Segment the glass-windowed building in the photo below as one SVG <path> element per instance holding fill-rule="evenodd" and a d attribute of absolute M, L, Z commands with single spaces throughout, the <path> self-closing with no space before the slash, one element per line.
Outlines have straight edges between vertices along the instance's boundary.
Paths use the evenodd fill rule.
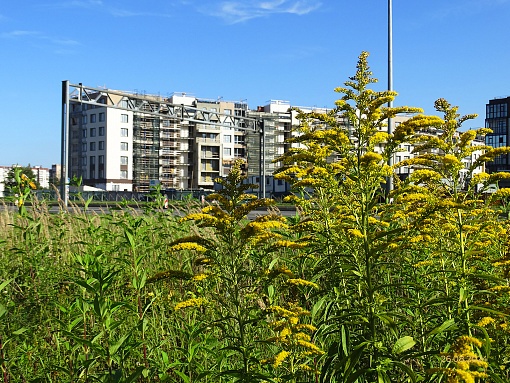
<path fill-rule="evenodd" d="M 510 146 L 509 115 L 508 113 L 510 109 L 510 97 L 491 99 L 486 106 L 486 110 L 485 127 L 491 129 L 492 133 L 486 135 L 485 140 L 486 145 L 491 146 L 495 148 L 507 146 Z M 510 154 L 503 154 L 493 159 L 495 160 L 486 164 L 486 169 L 488 173 L 501 172 L 510 172 Z M 500 181 L 500 186 L 508 187 L 510 184 L 507 180 L 503 186 Z"/>

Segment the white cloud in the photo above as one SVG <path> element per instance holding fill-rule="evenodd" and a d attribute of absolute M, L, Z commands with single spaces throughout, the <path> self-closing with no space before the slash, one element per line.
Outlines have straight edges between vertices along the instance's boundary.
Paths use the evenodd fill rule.
<path fill-rule="evenodd" d="M 231 24 L 243 22 L 251 19 L 269 16 L 275 14 L 286 14 L 305 15 L 317 9 L 322 5 L 320 2 L 312 0 L 287 0 L 255 1 L 223 1 L 216 5 L 201 6 L 199 9 L 204 13 L 221 18 Z"/>
<path fill-rule="evenodd" d="M 0 33 L 0 37 L 5 38 L 15 38 L 29 36 L 40 36 L 40 33 L 36 31 L 22 30 L 13 30 L 15 31 L 5 32 L 1 34 Z"/>
<path fill-rule="evenodd" d="M 13 30 L 13 31 L 1 33 L 0 38 L 5 39 L 24 39 L 24 41 L 28 40 L 28 41 L 36 46 L 43 46 L 46 48 L 52 49 L 56 53 L 72 53 L 71 47 L 75 47 L 81 44 L 77 41 L 72 39 L 51 36 L 45 34 L 38 31 L 24 30 Z"/>

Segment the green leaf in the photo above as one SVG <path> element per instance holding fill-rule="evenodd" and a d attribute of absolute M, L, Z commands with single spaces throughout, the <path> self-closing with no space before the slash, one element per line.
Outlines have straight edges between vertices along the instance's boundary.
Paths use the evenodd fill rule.
<path fill-rule="evenodd" d="M 0 319 L 4 317 L 6 315 L 7 311 L 7 310 L 3 304 L 0 304 Z"/>
<path fill-rule="evenodd" d="M 19 335 L 27 331 L 29 329 L 25 328 L 20 328 L 22 329 L 19 329 L 13 332 L 12 334 L 15 335 Z"/>
<path fill-rule="evenodd" d="M 120 338 L 115 344 L 110 346 L 109 349 L 109 355 L 115 355 L 120 347 L 122 347 L 122 346 L 127 339 L 129 338 L 130 334 L 127 334 Z"/>
<path fill-rule="evenodd" d="M 0 291 L 4 289 L 14 278 L 10 278 L 12 279 L 7 280 L 0 284 Z"/>
<path fill-rule="evenodd" d="M 128 377 L 126 379 L 124 382 L 127 383 L 131 383 L 136 381 L 142 374 L 145 368 L 144 366 L 138 366 L 134 372 Z"/>
<path fill-rule="evenodd" d="M 428 335 L 431 336 L 441 333 L 445 331 L 451 327 L 455 324 L 455 319 L 452 318 L 444 322 L 439 326 L 432 330 Z"/>
<path fill-rule="evenodd" d="M 395 354 L 400 354 L 412 348 L 416 343 L 412 337 L 410 336 L 404 336 L 397 340 L 394 345 L 392 351 Z"/>

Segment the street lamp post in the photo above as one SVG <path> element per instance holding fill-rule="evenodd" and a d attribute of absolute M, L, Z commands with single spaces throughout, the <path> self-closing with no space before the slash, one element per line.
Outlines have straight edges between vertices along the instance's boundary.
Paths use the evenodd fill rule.
<path fill-rule="evenodd" d="M 392 31 L 392 0 L 388 0 L 388 92 L 393 90 L 393 62 Z M 392 118 L 388 118 L 388 134 L 393 134 L 393 123 Z M 388 179 L 387 190 L 389 192 L 393 190 L 393 178 L 391 175 Z M 393 156 L 391 155 L 388 160 L 389 166 L 393 165 Z M 393 102 L 391 99 L 388 104 L 389 108 L 393 107 Z"/>

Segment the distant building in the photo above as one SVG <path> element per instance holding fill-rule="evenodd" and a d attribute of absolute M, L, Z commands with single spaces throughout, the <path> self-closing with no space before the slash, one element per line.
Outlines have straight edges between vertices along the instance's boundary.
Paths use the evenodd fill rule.
<path fill-rule="evenodd" d="M 510 103 L 510 97 L 506 97 L 504 98 L 497 98 L 490 100 L 486 107 L 485 127 L 490 128 L 493 132 L 486 135 L 485 140 L 486 145 L 496 148 L 501 147 L 510 146 L 510 121 L 509 117 Z M 494 161 L 487 163 L 486 167 L 488 173 L 501 172 L 510 172 L 510 154 L 502 154 L 495 158 Z M 500 181 L 500 187 L 510 187 L 510 183 L 508 180 Z"/>
<path fill-rule="evenodd" d="M 54 183 L 52 184 L 57 185 L 60 183 L 61 173 L 61 165 L 59 164 L 52 164 L 52 166 L 50 170 L 49 171 L 50 183 Z"/>
<path fill-rule="evenodd" d="M 33 172 L 36 180 L 39 184 L 42 189 L 48 189 L 50 185 L 50 169 L 42 167 L 43 166 L 35 166 L 30 168 Z"/>
<path fill-rule="evenodd" d="M 0 166 L 0 197 L 4 197 L 6 192 L 4 183 L 7 178 L 8 173 L 11 168 L 12 167 L 4 166 Z"/>

